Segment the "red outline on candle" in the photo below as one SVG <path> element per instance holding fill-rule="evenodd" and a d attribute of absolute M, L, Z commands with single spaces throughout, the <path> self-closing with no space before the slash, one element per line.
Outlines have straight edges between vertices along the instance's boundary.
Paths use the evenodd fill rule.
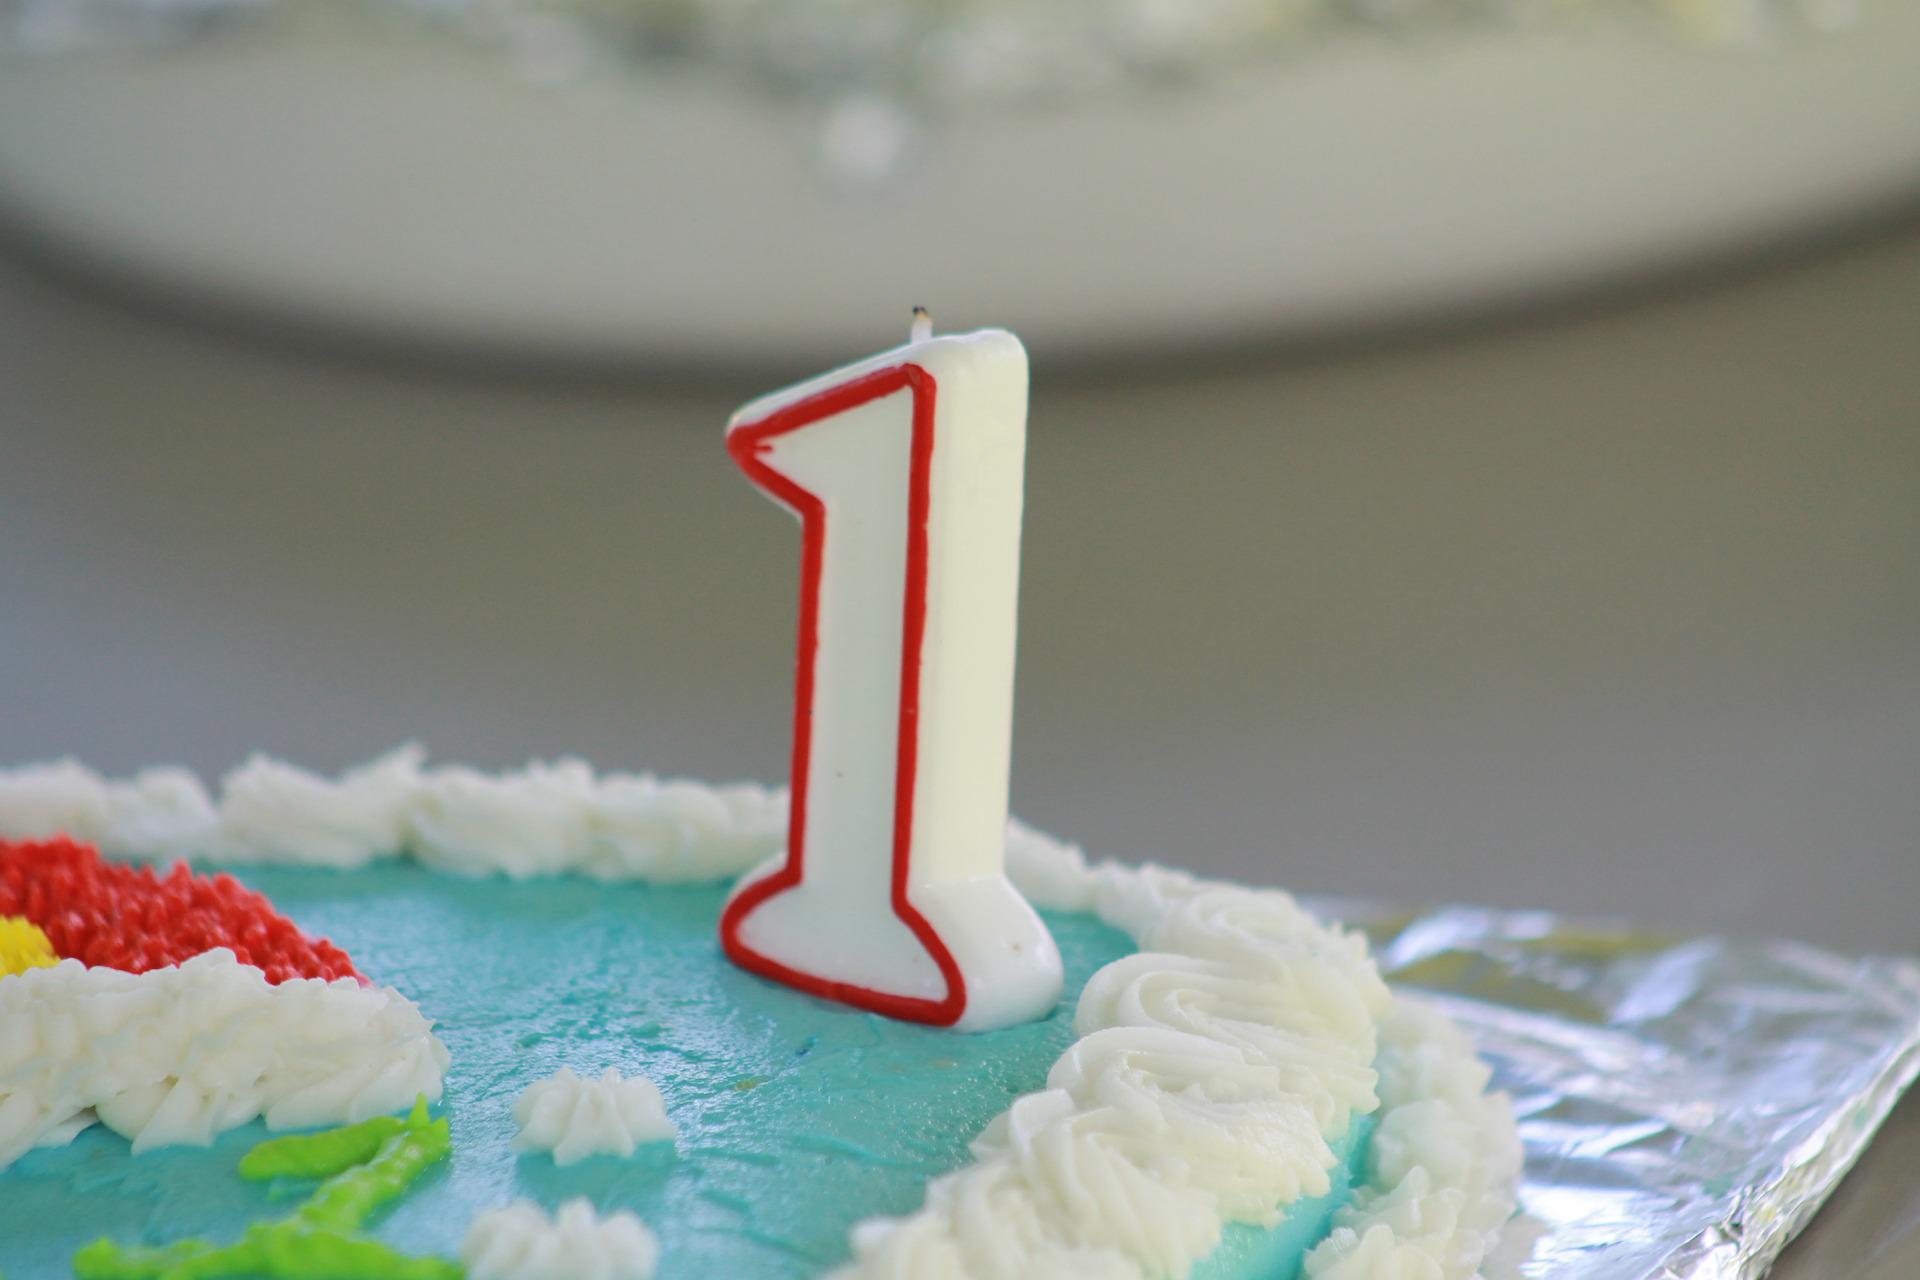
<path fill-rule="evenodd" d="M 917 761 L 920 682 L 927 608 L 928 534 L 936 381 L 921 365 L 905 363 L 859 376 L 730 429 L 725 444 L 736 463 L 757 485 L 801 516 L 803 537 L 789 827 L 786 861 L 779 869 L 744 889 L 728 903 L 718 924 L 723 950 L 734 963 L 761 976 L 831 1000 L 903 1020 L 948 1027 L 959 1020 L 968 1004 L 964 975 L 946 943 L 908 898 Z M 821 498 L 769 467 L 762 456 L 767 441 L 904 389 L 912 394 L 906 569 L 891 871 L 891 908 L 933 958 L 947 986 L 941 999 L 905 996 L 820 977 L 794 968 L 750 947 L 740 936 L 745 919 L 764 902 L 802 883 L 820 591 L 827 511 Z"/>

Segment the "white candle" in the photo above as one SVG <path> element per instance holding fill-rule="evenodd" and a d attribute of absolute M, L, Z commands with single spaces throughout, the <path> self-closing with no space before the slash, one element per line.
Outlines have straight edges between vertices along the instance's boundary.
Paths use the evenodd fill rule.
<path fill-rule="evenodd" d="M 722 915 L 721 938 L 729 957 L 751 971 L 813 993 L 891 1016 L 974 1031 L 1043 1017 L 1059 997 L 1062 962 L 1045 925 L 1003 874 L 1025 440 L 1027 359 L 1019 340 L 1001 330 L 937 337 L 920 311 L 909 344 L 756 401 L 737 412 L 728 427 L 728 450 L 751 479 L 802 520 L 801 595 L 788 849 L 741 882 Z"/>

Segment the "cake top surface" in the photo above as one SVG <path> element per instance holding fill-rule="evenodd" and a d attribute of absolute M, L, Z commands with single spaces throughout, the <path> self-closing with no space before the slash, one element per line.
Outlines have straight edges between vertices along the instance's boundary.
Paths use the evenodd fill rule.
<path fill-rule="evenodd" d="M 714 959 L 713 926 L 726 890 L 719 886 L 654 887 L 558 877 L 520 883 L 441 876 L 417 865 L 389 864 L 343 875 L 323 870 L 255 867 L 241 874 L 308 930 L 343 942 L 360 968 L 419 997 L 451 1055 L 443 1106 L 452 1126 L 453 1156 L 380 1223 L 376 1236 L 413 1252 L 455 1256 L 476 1214 L 523 1197 L 551 1207 L 583 1194 L 601 1208 L 635 1210 L 661 1240 L 660 1278 L 729 1276 L 800 1280 L 846 1260 L 848 1232 L 859 1218 L 916 1209 L 927 1181 L 968 1161 L 967 1143 L 1017 1094 L 1030 1090 L 1074 1039 L 1070 1004 L 1045 1020 L 983 1038 L 850 1011 L 765 982 Z M 251 1127 L 223 1136 L 211 1157 L 196 1148 L 168 1148 L 128 1160 L 126 1140 L 95 1127 L 63 1149 L 34 1152 L 11 1171 L 0 1204 L 0 1237 L 29 1242 L 8 1277 L 61 1276 L 74 1249 L 101 1234 L 136 1240 L 154 1225 L 171 1234 L 226 1238 L 277 1212 L 271 1190 L 240 1183 L 232 1172 L 242 1150 L 263 1135 Z M 515 1153 L 514 1103 L 522 1091 L 564 1067 L 591 1078 L 611 1066 L 658 1083 L 684 1140 L 644 1147 L 629 1161 L 600 1156 L 561 1168 L 548 1155 Z M 1083 914 L 1051 917 L 1071 967 L 1073 992 L 1100 966 L 1134 949 L 1126 935 Z M 27 1225 L 64 1220 L 65 1231 L 26 1230 Z M 880 1094 L 885 1106 L 856 1105 Z"/>
<path fill-rule="evenodd" d="M 977 1036 L 888 1021 L 774 987 L 719 961 L 713 931 L 726 877 L 764 852 L 778 793 L 598 775 L 573 761 L 504 777 L 421 769 L 417 756 L 394 756 L 334 781 L 258 760 L 229 778 L 217 803 L 177 770 L 110 784 L 73 765 L 0 774 L 0 835 L 42 835 L 50 822 L 81 829 L 122 855 L 203 853 L 244 864 L 243 878 L 311 934 L 331 936 L 392 1002 L 418 998 L 444 1041 L 453 1156 L 375 1226 L 382 1239 L 449 1258 L 478 1214 L 523 1199 L 550 1210 L 581 1197 L 604 1210 L 638 1210 L 657 1235 L 659 1275 L 1143 1277 L 1184 1272 L 1212 1280 L 1271 1272 L 1281 1222 L 1307 1234 L 1284 1245 L 1286 1265 L 1337 1280 L 1429 1275 L 1466 1280 L 1511 1207 L 1512 1118 L 1456 1030 L 1387 992 L 1358 938 L 1318 924 L 1282 893 L 1213 884 L 1160 868 L 1100 863 L 1016 825 L 1008 831 L 1008 866 L 1021 890 L 1044 910 L 1069 964 L 1068 999 L 1040 1022 Z M 237 1187 L 230 1170 L 258 1130 L 225 1132 L 208 1152 L 171 1149 L 129 1159 L 123 1139 L 93 1127 L 66 1148 L 30 1153 L 11 1171 L 0 1222 L 39 1251 L 26 1275 L 61 1274 L 54 1221 L 72 1221 L 76 1191 L 101 1206 L 80 1233 L 154 1239 L 235 1230 L 273 1209 L 275 1192 Z M 512 1151 L 514 1099 L 564 1066 L 588 1078 L 611 1066 L 658 1082 L 680 1137 L 671 1145 L 570 1165 Z M 0 1000 L 51 989 L 43 968 L 0 980 Z M 0 1094 L 30 1087 L 17 1063 L 0 1062 Z M 515 1230 L 558 1220 L 518 1215 Z M 55 1051 L 43 1034 L 29 1064 Z"/>

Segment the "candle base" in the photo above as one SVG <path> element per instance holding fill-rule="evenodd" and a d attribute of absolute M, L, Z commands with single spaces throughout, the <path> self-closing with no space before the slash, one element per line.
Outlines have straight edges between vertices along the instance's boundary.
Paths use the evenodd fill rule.
<path fill-rule="evenodd" d="M 721 936 L 728 957 L 747 970 L 817 996 L 888 1016 L 969 1031 L 991 1030 L 1042 1018 L 1054 1009 L 1062 984 L 1062 957 L 1044 922 L 1004 875 L 972 877 L 922 885 L 887 903 L 853 903 L 845 892 L 799 882 L 783 853 L 748 875 L 736 887 L 722 916 Z"/>

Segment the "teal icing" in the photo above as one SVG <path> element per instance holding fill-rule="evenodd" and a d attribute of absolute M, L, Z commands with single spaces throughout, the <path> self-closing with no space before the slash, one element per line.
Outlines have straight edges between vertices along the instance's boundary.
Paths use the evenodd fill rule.
<path fill-rule="evenodd" d="M 763 982 L 723 962 L 713 930 L 725 889 L 605 884 L 582 879 L 462 880 L 403 863 L 352 872 L 273 868 L 238 873 L 306 929 L 345 946 L 362 972 L 417 999 L 453 1055 L 442 1108 L 452 1124 L 453 1153 L 369 1231 L 406 1253 L 454 1255 L 473 1216 L 520 1196 L 550 1207 L 584 1195 L 602 1211 L 635 1210 L 661 1240 L 660 1280 L 802 1280 L 848 1258 L 847 1231 L 859 1219 L 917 1209 L 927 1180 L 968 1162 L 967 1143 L 1017 1095 L 1042 1086 L 1049 1067 L 1072 1041 L 1072 1005 L 1093 970 L 1135 949 L 1129 937 L 1083 914 L 1047 916 L 1066 963 L 1066 995 L 1045 1021 L 977 1036 L 902 1023 L 842 1008 Z M 100 1235 L 154 1246 L 189 1237 L 235 1240 L 250 1222 L 280 1216 L 312 1190 L 312 1181 L 243 1182 L 234 1170 L 242 1154 L 267 1134 L 258 1122 L 223 1135 L 211 1149 L 166 1149 L 131 1158 L 125 1140 L 96 1126 L 62 1149 L 32 1152 L 0 1175 L 0 1261 L 11 1280 L 67 1277 L 73 1252 Z M 598 1158 L 560 1169 L 545 1154 L 514 1155 L 512 1105 L 522 1089 L 565 1065 L 588 1077 L 610 1066 L 654 1079 L 680 1132 L 678 1142 L 645 1147 L 631 1160 Z M 1195 1280 L 1288 1280 L 1348 1194 L 1367 1128 L 1362 1121 L 1339 1147 L 1332 1194 L 1300 1205 L 1272 1232 L 1229 1225 L 1221 1250 L 1194 1272 Z"/>

